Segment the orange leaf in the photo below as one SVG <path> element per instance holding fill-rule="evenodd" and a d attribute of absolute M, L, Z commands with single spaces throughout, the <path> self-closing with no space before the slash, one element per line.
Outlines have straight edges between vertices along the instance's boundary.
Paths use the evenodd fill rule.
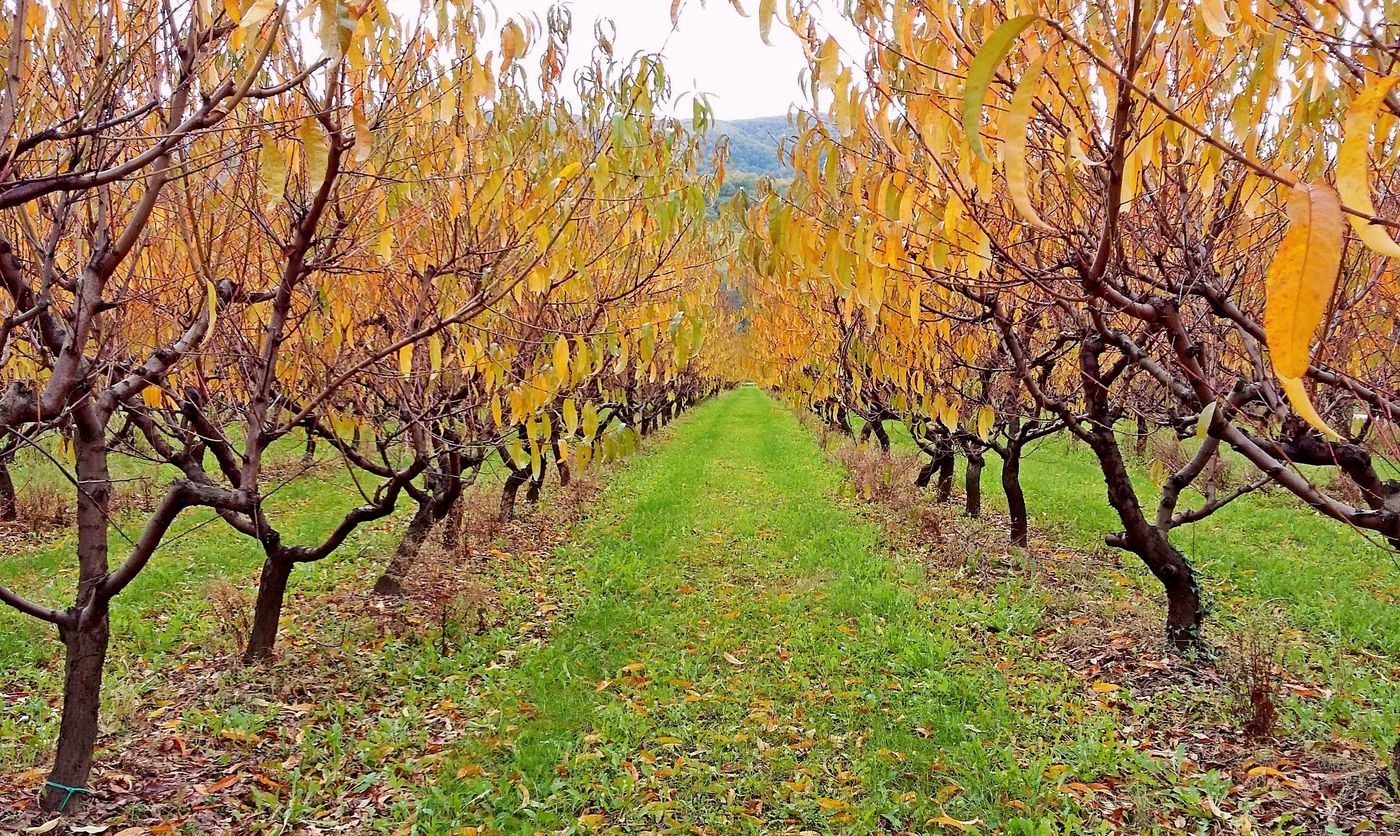
<path fill-rule="evenodd" d="M 205 795 L 211 795 L 222 791 L 232 786 L 240 780 L 241 775 L 237 773 L 233 773 L 222 778 L 207 786 L 203 791 Z"/>

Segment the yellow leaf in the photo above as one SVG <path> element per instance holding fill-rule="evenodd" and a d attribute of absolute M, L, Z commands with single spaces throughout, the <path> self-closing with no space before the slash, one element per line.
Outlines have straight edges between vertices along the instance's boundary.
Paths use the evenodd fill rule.
<path fill-rule="evenodd" d="M 393 255 L 394 237 L 392 228 L 386 225 L 380 232 L 377 238 L 375 250 L 382 263 L 387 265 L 391 260 Z"/>
<path fill-rule="evenodd" d="M 1011 49 L 1020 33 L 1033 23 L 1041 18 L 1037 15 L 1023 15 L 1006 21 L 989 36 L 969 66 L 963 101 L 963 126 L 971 149 L 975 155 L 984 161 L 990 163 L 982 144 L 980 134 L 981 111 L 987 91 L 998 67 Z"/>
<path fill-rule="evenodd" d="M 928 824 L 936 824 L 944 827 L 948 827 L 963 831 L 969 830 L 981 824 L 981 819 L 975 819 L 963 821 L 953 818 L 945 814 L 928 820 Z"/>
<path fill-rule="evenodd" d="M 352 111 L 355 143 L 354 148 L 354 158 L 356 162 L 363 163 L 370 158 L 373 148 L 373 137 L 361 105 L 357 102 Z"/>
<path fill-rule="evenodd" d="M 1092 691 L 1099 693 L 1111 693 L 1119 690 L 1120 686 L 1112 683 L 1104 682 L 1095 682 L 1090 686 Z"/>
<path fill-rule="evenodd" d="M 980 439 L 989 439 L 995 422 L 995 411 L 989 406 L 984 406 L 979 409 L 977 420 L 977 434 Z"/>
<path fill-rule="evenodd" d="M 1294 409 L 1308 424 L 1316 429 L 1329 439 L 1336 440 L 1340 438 L 1340 434 L 1330 427 L 1317 412 L 1305 388 L 1301 379 L 1279 375 L 1281 387 Z"/>
<path fill-rule="evenodd" d="M 568 433 L 571 437 L 577 432 L 579 424 L 579 419 L 578 410 L 575 401 L 571 398 L 565 400 L 562 411 L 562 416 Z"/>
<path fill-rule="evenodd" d="M 328 168 L 328 149 L 325 135 L 320 124 L 316 119 L 308 117 L 302 120 L 298 130 L 299 138 L 302 144 L 307 173 L 307 188 L 313 192 L 319 190 L 326 176 Z"/>
<path fill-rule="evenodd" d="M 1202 18 L 1208 30 L 1218 38 L 1228 38 L 1231 34 L 1231 26 L 1235 23 L 1229 17 L 1225 10 L 1223 0 L 1202 0 L 1200 7 Z"/>
<path fill-rule="evenodd" d="M 240 28 L 247 31 L 255 28 L 268 18 L 277 5 L 276 0 L 256 0 L 238 21 Z"/>
<path fill-rule="evenodd" d="M 585 814 L 579 816 L 578 823 L 583 826 L 591 828 L 597 828 L 603 826 L 606 817 L 602 814 Z"/>
<path fill-rule="evenodd" d="M 770 36 L 773 18 L 776 10 L 776 0 L 760 0 L 758 12 L 759 17 L 760 35 L 764 43 L 771 46 Z"/>
<path fill-rule="evenodd" d="M 1030 114 L 1039 78 L 1046 56 L 1042 55 L 1033 62 L 1026 72 L 1013 95 L 1007 121 L 1005 167 L 1010 195 L 1017 210 L 1032 226 L 1049 231 L 1050 227 L 1041 218 L 1030 200 L 1027 175 L 1027 132 Z"/>
<path fill-rule="evenodd" d="M 408 344 L 399 349 L 398 354 L 398 361 L 401 374 L 406 379 L 411 376 L 414 344 Z"/>
<path fill-rule="evenodd" d="M 259 182 L 264 199 L 264 208 L 270 211 L 283 199 L 287 176 L 286 160 L 274 138 L 264 135 L 259 155 Z"/>
<path fill-rule="evenodd" d="M 1265 329 L 1273 367 L 1279 377 L 1301 378 L 1309 367 L 1311 339 L 1321 320 L 1336 284 L 1344 238 L 1341 209 L 1336 193 L 1327 187 L 1300 183 L 1291 193 L 1288 202 L 1290 226 L 1270 266 L 1266 283 Z"/>
<path fill-rule="evenodd" d="M 561 181 L 566 181 L 578 174 L 582 169 L 582 162 L 576 161 L 570 163 L 560 170 L 556 178 Z"/>
<path fill-rule="evenodd" d="M 1367 86 L 1349 107 L 1343 131 L 1343 139 L 1338 152 L 1337 189 L 1341 199 L 1348 208 L 1374 216 L 1375 212 L 1370 192 L 1369 175 L 1369 156 L 1372 130 L 1381 104 L 1390 89 L 1400 80 L 1399 75 L 1379 79 Z M 1400 258 L 1400 247 L 1384 227 L 1370 223 L 1364 218 L 1349 214 L 1348 219 L 1357 235 L 1369 248 L 1387 257 Z"/>
<path fill-rule="evenodd" d="M 567 380 L 570 358 L 569 345 L 566 337 L 561 336 L 554 342 L 553 353 L 553 361 L 554 371 L 560 381 Z"/>

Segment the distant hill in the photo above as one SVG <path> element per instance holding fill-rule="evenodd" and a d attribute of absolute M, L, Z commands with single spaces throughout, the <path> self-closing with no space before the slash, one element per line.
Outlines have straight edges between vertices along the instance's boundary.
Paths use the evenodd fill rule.
<path fill-rule="evenodd" d="M 779 160 L 778 150 L 786 138 L 793 137 L 795 133 L 784 115 L 740 120 L 718 121 L 709 133 L 708 158 L 721 137 L 728 136 L 730 157 L 726 169 L 726 181 L 720 195 L 721 201 L 741 188 L 752 189 L 759 179 L 767 176 L 780 183 L 792 180 L 793 172 L 788 163 Z"/>

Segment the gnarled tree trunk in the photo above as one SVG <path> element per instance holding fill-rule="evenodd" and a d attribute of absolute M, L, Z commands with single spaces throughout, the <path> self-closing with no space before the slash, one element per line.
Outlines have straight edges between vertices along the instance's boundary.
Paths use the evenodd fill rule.
<path fill-rule="evenodd" d="M 377 580 L 373 589 L 374 595 L 389 596 L 400 596 L 405 592 L 401 582 L 407 575 L 421 550 L 422 545 L 429 535 L 437 519 L 433 500 L 420 502 L 388 565 Z"/>
<path fill-rule="evenodd" d="M 1013 442 L 1007 446 L 1001 473 L 1001 486 L 1007 502 L 1009 522 L 1009 533 L 1012 545 L 1021 548 L 1029 547 L 1028 514 L 1025 496 L 1020 480 L 1022 456 L 1022 445 Z"/>
<path fill-rule="evenodd" d="M 529 480 L 529 469 L 518 470 L 512 469 L 506 479 L 502 489 L 498 519 L 504 524 L 514 519 L 516 498 L 520 488 Z"/>
<path fill-rule="evenodd" d="M 78 557 L 79 573 L 77 592 L 69 616 L 76 621 L 59 632 L 66 648 L 62 715 L 55 760 L 40 803 L 46 811 L 71 810 L 86 793 L 98 731 L 102 676 L 110 637 L 110 625 L 107 601 L 99 596 L 99 588 L 109 570 L 108 537 L 110 501 L 110 480 L 105 430 L 91 405 L 78 407 L 74 443 L 77 496 Z"/>
<path fill-rule="evenodd" d="M 290 576 L 295 564 L 291 560 L 277 556 L 269 556 L 264 563 L 260 579 L 249 640 L 243 657 L 245 662 L 253 663 L 269 660 L 272 656 Z"/>
<path fill-rule="evenodd" d="M 0 521 L 10 522 L 17 518 L 17 494 L 9 468 L 9 459 L 0 456 Z"/>
<path fill-rule="evenodd" d="M 968 516 L 975 518 L 980 517 L 982 504 L 981 478 L 985 463 L 985 455 L 980 450 L 968 449 L 966 453 L 967 465 L 965 476 L 965 510 Z"/>
<path fill-rule="evenodd" d="M 1163 586 L 1167 600 L 1166 638 L 1170 646 L 1181 651 L 1199 646 L 1204 609 L 1193 568 L 1182 553 L 1171 543 L 1165 532 L 1148 522 L 1134 490 L 1120 449 L 1110 426 L 1090 432 L 1089 443 L 1099 460 L 1105 479 L 1109 501 L 1124 526 L 1122 533 L 1108 537 L 1108 543 L 1137 555 Z"/>

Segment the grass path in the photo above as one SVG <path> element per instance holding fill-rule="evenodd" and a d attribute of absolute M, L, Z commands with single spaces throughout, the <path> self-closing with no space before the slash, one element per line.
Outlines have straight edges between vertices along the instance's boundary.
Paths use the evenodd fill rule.
<path fill-rule="evenodd" d="M 976 601 L 933 596 L 919 572 L 891 560 L 873 528 L 835 498 L 840 479 L 793 417 L 757 389 L 745 388 L 709 403 L 677 426 L 675 438 L 621 473 L 589 531 L 564 559 L 576 561 L 583 597 L 575 613 L 544 648 L 499 674 L 497 724 L 449 763 L 413 811 L 420 826 L 478 823 L 514 833 L 567 828 L 698 829 L 702 832 L 938 830 L 939 816 L 999 821 L 1013 832 L 1034 833 L 1042 816 L 1064 823 L 1078 819 L 1058 786 L 1066 774 L 1097 771 L 1112 742 L 1111 721 L 1088 714 L 1062 725 L 1084 700 L 1033 660 L 1008 660 L 999 638 L 969 636 L 979 625 Z M 1035 621 L 1034 598 L 991 602 L 1008 636 Z"/>

